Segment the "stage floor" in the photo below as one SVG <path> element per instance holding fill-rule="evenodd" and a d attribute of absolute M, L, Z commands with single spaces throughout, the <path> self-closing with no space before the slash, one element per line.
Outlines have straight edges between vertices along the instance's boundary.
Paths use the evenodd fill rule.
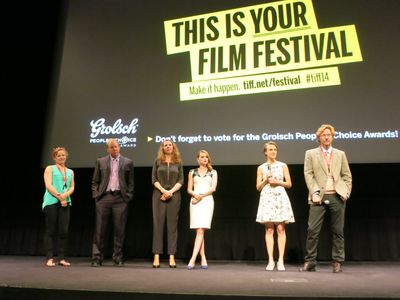
<path fill-rule="evenodd" d="M 102 267 L 96 268 L 90 267 L 90 258 L 70 258 L 71 267 L 58 266 L 51 268 L 44 266 L 44 257 L 30 256 L 0 256 L 0 299 L 31 299 L 35 296 L 44 299 L 99 299 L 113 297 L 113 299 L 206 299 L 228 298 L 241 299 L 251 298 L 288 299 L 292 298 L 301 299 L 336 299 L 400 299 L 400 262 L 347 262 L 343 267 L 344 273 L 334 274 L 328 262 L 320 263 L 317 268 L 317 272 L 298 272 L 299 264 L 286 264 L 286 272 L 265 271 L 265 263 L 260 261 L 209 261 L 209 268 L 203 271 L 198 267 L 193 270 L 187 270 L 185 262 L 179 261 L 176 269 L 169 268 L 167 262 L 162 262 L 160 269 L 152 269 L 152 261 L 138 260 L 127 260 L 124 267 L 114 267 L 111 261 L 105 261 Z"/>

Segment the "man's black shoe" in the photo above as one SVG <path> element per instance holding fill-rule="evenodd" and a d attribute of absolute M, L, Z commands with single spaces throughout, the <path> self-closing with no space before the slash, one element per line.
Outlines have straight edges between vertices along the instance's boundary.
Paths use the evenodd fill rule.
<path fill-rule="evenodd" d="M 91 262 L 91 266 L 94 267 L 99 267 L 103 264 L 98 260 L 94 260 Z"/>
<path fill-rule="evenodd" d="M 120 267 L 124 266 L 124 262 L 121 260 L 114 260 L 114 266 L 116 266 Z"/>
<path fill-rule="evenodd" d="M 313 262 L 306 261 L 303 266 L 299 268 L 299 271 L 302 272 L 306 271 L 309 272 L 315 272 L 316 270 L 316 264 L 317 263 Z"/>

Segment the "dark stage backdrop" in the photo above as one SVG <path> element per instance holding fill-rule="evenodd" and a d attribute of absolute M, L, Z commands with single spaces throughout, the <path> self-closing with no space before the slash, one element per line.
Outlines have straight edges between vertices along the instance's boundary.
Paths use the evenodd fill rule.
<path fill-rule="evenodd" d="M 44 217 L 41 211 L 41 205 L 44 187 L 41 161 L 46 112 L 49 108 L 48 99 L 52 97 L 51 83 L 56 79 L 59 60 L 55 51 L 58 42 L 58 29 L 63 27 L 63 5 L 56 0 L 50 3 L 31 3 L 28 15 L 18 15 L 14 20 L 22 25 L 12 30 L 17 41 L 13 44 L 16 50 L 11 58 L 15 63 L 15 83 L 18 87 L 10 97 L 8 115 L 16 117 L 14 122 L 6 128 L 12 129 L 17 121 L 24 125 L 23 138 L 15 139 L 5 138 L 3 145 L 3 174 L 0 215 L 0 255 L 44 255 L 42 242 L 43 236 Z M 354 180 L 353 196 L 348 203 L 345 228 L 347 260 L 400 260 L 400 204 L 398 190 L 400 163 L 351 164 Z M 265 259 L 265 251 L 262 226 L 254 221 L 259 196 L 255 188 L 256 165 L 217 166 L 220 177 L 216 196 L 215 213 L 212 230 L 206 233 L 206 246 L 209 259 L 248 260 Z M 135 199 L 130 206 L 128 228 L 125 252 L 128 258 L 151 258 L 152 223 L 150 198 L 152 189 L 150 179 L 151 171 L 150 167 L 137 167 L 135 171 L 136 190 Z M 77 188 L 73 196 L 72 218 L 70 230 L 69 249 L 70 256 L 90 256 L 94 214 L 94 204 L 90 196 L 90 182 L 93 168 L 74 168 Z M 294 186 L 289 192 L 297 222 L 287 226 L 287 259 L 294 261 L 302 260 L 305 240 L 307 212 L 306 191 L 301 164 L 289 164 Z M 180 217 L 178 258 L 189 258 L 195 233 L 189 229 L 188 198 L 184 186 L 183 191 L 183 201 Z M 330 237 L 324 234 L 320 246 L 320 259 L 330 259 Z M 385 149 L 380 149 L 375 155 L 385 155 Z M 185 176 L 191 166 L 187 165 L 185 169 Z"/>
<path fill-rule="evenodd" d="M 346 238 L 346 254 L 348 260 L 400 260 L 400 203 L 396 192 L 398 183 L 395 179 L 398 175 L 400 164 L 352 164 L 351 168 L 354 178 L 354 188 L 352 197 L 347 205 L 345 230 Z M 211 231 L 206 232 L 206 252 L 209 259 L 230 260 L 262 260 L 266 257 L 263 226 L 255 222 L 259 194 L 255 188 L 257 166 L 215 166 L 219 173 L 219 183 L 215 197 L 215 212 Z M 16 188 L 14 197 L 3 204 L 0 222 L 0 254 L 15 255 L 43 255 L 42 245 L 44 218 L 40 208 L 44 188 L 42 180 L 42 169 L 37 169 L 32 175 L 29 185 L 32 189 L 26 195 Z M 152 241 L 151 180 L 151 167 L 138 167 L 135 172 L 136 196 L 129 209 L 125 253 L 128 258 L 150 258 Z M 76 191 L 73 196 L 72 217 L 70 230 L 69 249 L 70 256 L 90 256 L 94 221 L 94 203 L 91 197 L 90 185 L 93 168 L 75 169 L 76 179 Z M 302 165 L 289 165 L 294 185 L 288 192 L 293 206 L 296 222 L 287 226 L 287 245 L 286 260 L 291 261 L 300 261 L 303 257 L 307 223 L 308 205 Z M 195 232 L 189 229 L 189 200 L 185 185 L 182 190 L 182 203 L 179 222 L 178 258 L 188 259 L 191 254 Z M 321 260 L 330 260 L 330 236 L 326 225 L 321 236 L 319 256 Z M 191 167 L 186 166 L 185 175 Z"/>

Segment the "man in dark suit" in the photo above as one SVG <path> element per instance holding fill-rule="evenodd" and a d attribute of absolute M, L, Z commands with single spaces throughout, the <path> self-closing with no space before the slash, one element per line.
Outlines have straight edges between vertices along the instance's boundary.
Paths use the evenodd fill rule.
<path fill-rule="evenodd" d="M 92 253 L 92 261 L 91 266 L 96 267 L 101 266 L 104 257 L 105 237 L 110 217 L 112 214 L 113 226 L 113 241 L 114 241 L 112 258 L 115 266 L 123 266 L 123 246 L 125 235 L 125 227 L 127 219 L 128 203 L 133 199 L 134 185 L 134 166 L 132 160 L 120 155 L 120 146 L 117 139 L 109 139 L 107 142 L 107 149 L 108 155 L 97 159 L 92 179 L 92 195 L 96 203 L 96 219 L 94 239 Z"/>
<path fill-rule="evenodd" d="M 346 202 L 350 196 L 352 185 L 352 177 L 345 152 L 332 147 L 335 131 L 333 126 L 328 124 L 324 124 L 316 131 L 316 138 L 320 145 L 318 148 L 307 150 L 305 155 L 304 168 L 304 174 L 309 194 L 308 200 L 309 204 L 309 212 L 305 262 L 299 271 L 315 271 L 316 267 L 317 251 L 320 232 L 326 213 L 330 213 L 330 227 L 332 235 L 332 260 L 334 273 L 343 272 L 341 267 L 345 258 L 344 239 L 344 223 Z"/>

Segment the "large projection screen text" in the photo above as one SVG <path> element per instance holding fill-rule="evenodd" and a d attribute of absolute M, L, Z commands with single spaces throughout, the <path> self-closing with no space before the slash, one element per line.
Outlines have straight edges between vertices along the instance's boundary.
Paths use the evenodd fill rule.
<path fill-rule="evenodd" d="M 216 165 L 255 165 L 263 161 L 263 144 L 274 140 L 278 145 L 279 159 L 291 164 L 303 164 L 305 150 L 316 147 L 315 133 L 320 124 L 332 124 L 336 132 L 333 146 L 346 151 L 350 163 L 391 163 L 400 161 L 399 117 L 400 79 L 399 71 L 400 25 L 398 14 L 400 2 L 396 0 L 374 1 L 355 0 L 321 1 L 304 0 L 280 1 L 215 1 L 169 0 L 159 2 L 118 0 L 79 0 L 68 2 L 62 46 L 59 50 L 60 64 L 53 88 L 54 94 L 46 123 L 46 134 L 42 162 L 43 166 L 51 162 L 51 148 L 64 145 L 69 151 L 69 167 L 92 167 L 96 158 L 105 154 L 107 138 L 119 138 L 123 155 L 133 158 L 136 166 L 152 166 L 160 143 L 169 138 L 178 145 L 185 165 L 196 165 L 195 156 L 198 150 L 207 149 Z"/>

